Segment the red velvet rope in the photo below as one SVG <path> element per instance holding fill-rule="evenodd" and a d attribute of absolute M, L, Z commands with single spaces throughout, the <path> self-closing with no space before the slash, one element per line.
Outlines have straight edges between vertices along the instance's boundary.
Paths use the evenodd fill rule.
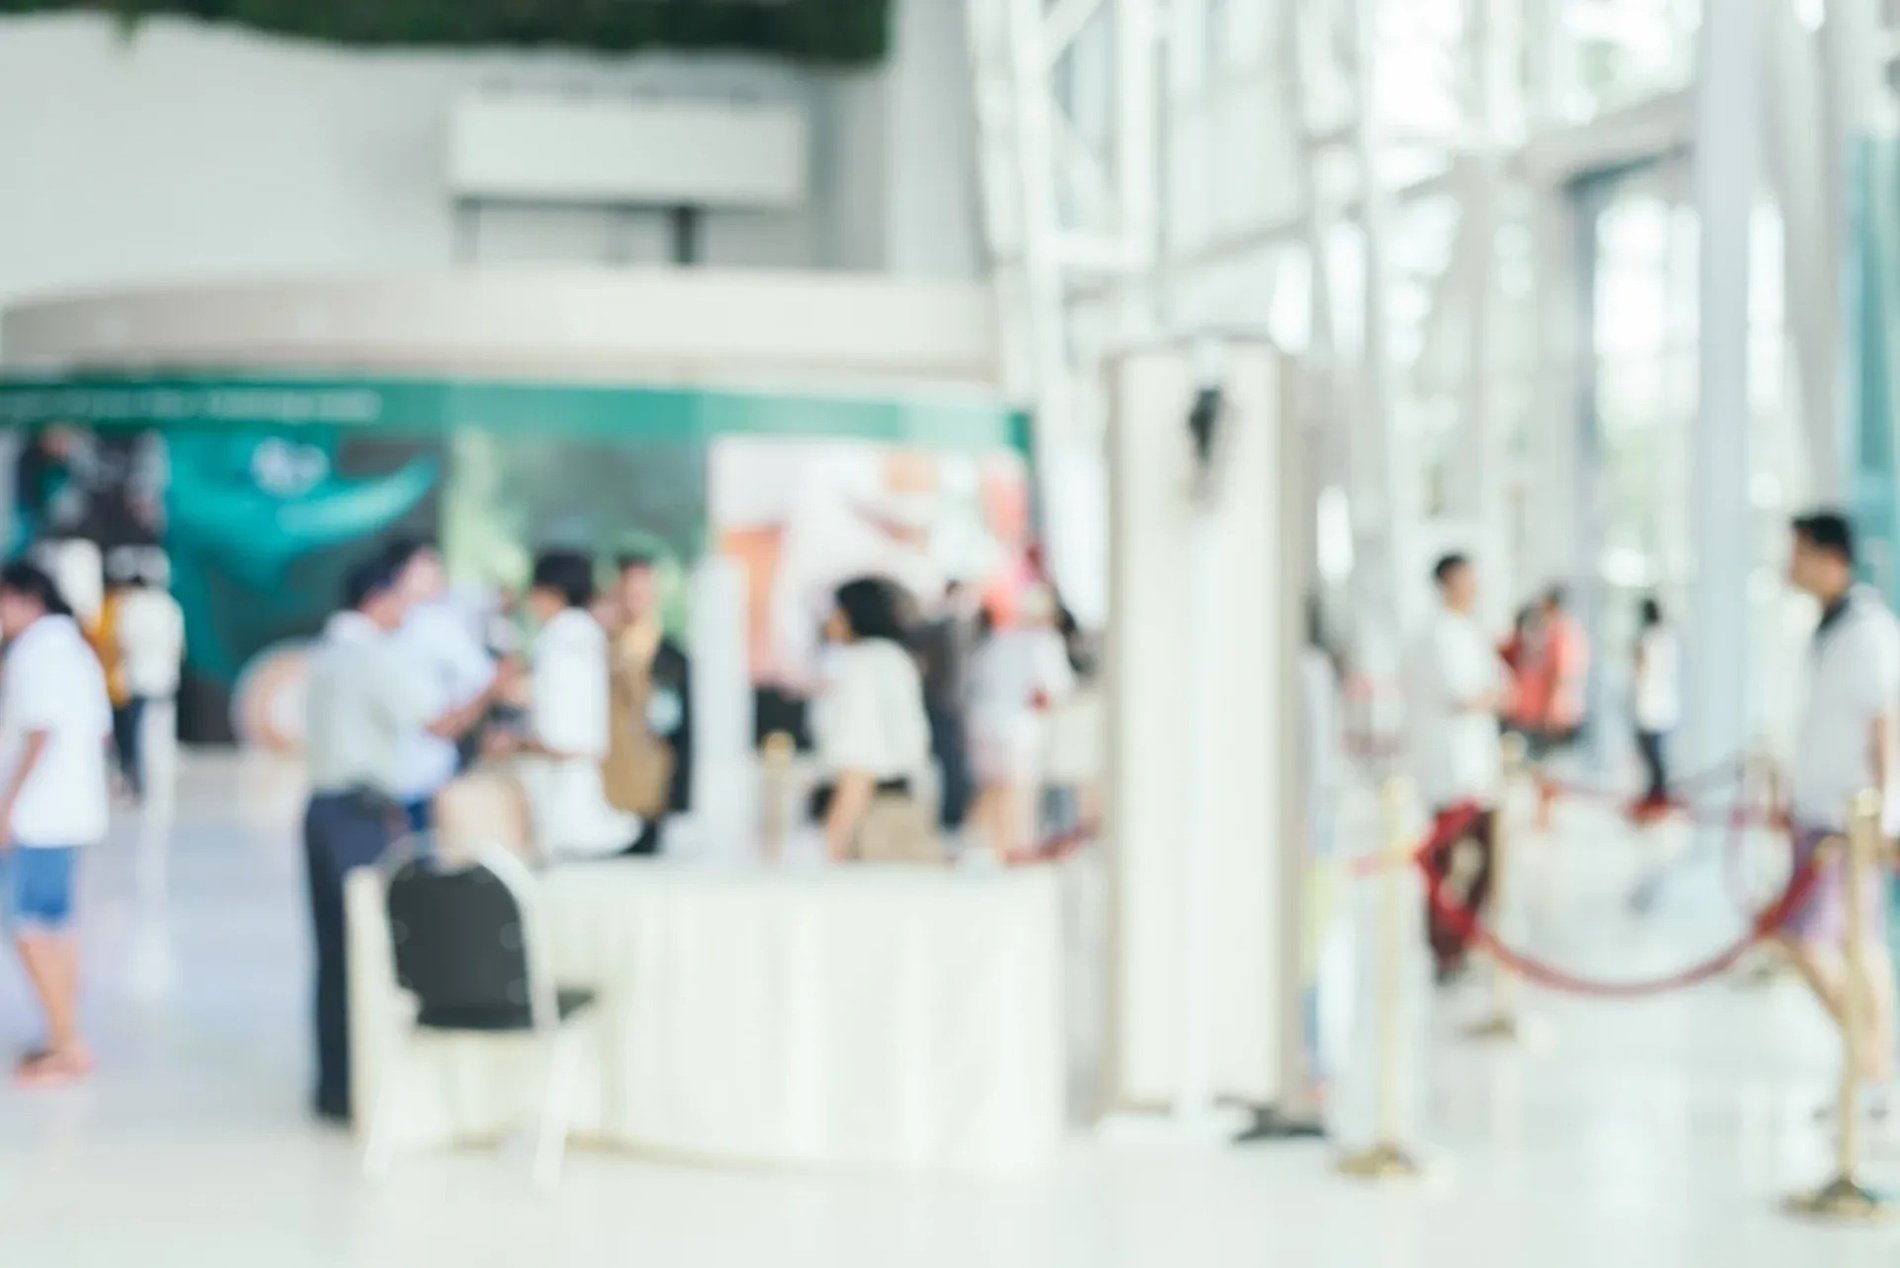
<path fill-rule="evenodd" d="M 1613 982 L 1588 979 L 1510 948 L 1473 911 L 1451 901 L 1443 892 L 1443 878 L 1434 872 L 1432 857 L 1424 856 L 1419 860 L 1432 910 L 1448 926 L 1523 979 L 1553 990 L 1602 998 L 1633 998 L 1660 994 L 1693 986 L 1731 970 L 1751 948 L 1775 934 L 1809 899 L 1820 873 L 1812 860 L 1792 875 L 1779 898 L 1755 915 L 1746 936 L 1705 961 L 1657 980 Z"/>
<path fill-rule="evenodd" d="M 1670 813 L 1684 815 L 1705 826 L 1720 826 L 1726 819 L 1720 821 L 1700 816 L 1692 804 L 1681 799 L 1680 794 L 1707 786 L 1722 786 L 1730 779 L 1737 779 L 1742 783 L 1745 794 L 1749 765 L 1746 757 L 1738 755 L 1700 772 L 1671 781 L 1673 797 L 1665 807 Z M 1628 804 L 1629 796 L 1625 791 L 1548 779 L 1539 776 L 1539 786 L 1560 795 L 1612 804 Z"/>
<path fill-rule="evenodd" d="M 1073 828 L 1044 838 L 1028 848 L 1023 855 L 1024 860 L 1030 862 L 1047 862 L 1058 861 L 1072 856 L 1100 835 L 1100 822 L 1091 820 L 1079 824 Z"/>
<path fill-rule="evenodd" d="M 1351 862 L 1350 871 L 1354 876 L 1368 876 L 1404 866 L 1424 863 L 1462 839 L 1477 823 L 1483 815 L 1482 807 L 1467 803 L 1456 807 L 1439 818 L 1432 830 L 1414 849 L 1401 853 L 1388 852 L 1361 857 Z"/>

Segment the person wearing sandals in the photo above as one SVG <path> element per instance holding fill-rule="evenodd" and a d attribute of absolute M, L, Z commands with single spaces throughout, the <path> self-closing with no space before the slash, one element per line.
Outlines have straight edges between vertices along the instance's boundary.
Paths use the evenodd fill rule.
<path fill-rule="evenodd" d="M 113 719 L 103 670 L 52 578 L 31 563 L 17 562 L 0 569 L 0 633 L 7 639 L 4 666 L 0 676 L 0 843 L 0 877 L 6 920 L 47 1024 L 45 1044 L 21 1058 L 15 1079 L 25 1086 L 50 1086 L 84 1078 L 92 1069 L 92 1055 L 79 1030 L 79 954 L 72 930 L 75 875 L 81 851 L 105 838 L 110 814 L 106 748 Z"/>

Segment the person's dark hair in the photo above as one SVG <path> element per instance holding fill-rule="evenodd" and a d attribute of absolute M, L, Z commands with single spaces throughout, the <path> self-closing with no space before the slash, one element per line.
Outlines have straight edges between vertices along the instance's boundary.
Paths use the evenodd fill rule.
<path fill-rule="evenodd" d="M 395 587 L 398 574 L 389 564 L 386 555 L 358 563 L 345 574 L 341 595 L 341 605 L 345 610 L 359 611 Z"/>
<path fill-rule="evenodd" d="M 440 553 L 436 542 L 430 538 L 418 536 L 404 536 L 393 539 L 384 549 L 382 561 L 392 576 L 399 577 L 419 555 L 426 553 Z"/>
<path fill-rule="evenodd" d="M 532 589 L 544 589 L 558 593 L 567 607 L 585 609 L 592 603 L 596 593 L 593 566 L 589 559 L 579 552 L 558 550 L 542 553 L 535 562 L 530 585 Z"/>
<path fill-rule="evenodd" d="M 1454 574 L 1469 566 L 1470 561 L 1468 556 L 1458 551 L 1442 556 L 1434 566 L 1432 573 L 1434 582 L 1441 588 L 1447 585 Z"/>
<path fill-rule="evenodd" d="M 884 639 L 901 644 L 905 642 L 906 634 L 900 614 L 901 606 L 894 588 L 889 582 L 876 578 L 864 577 L 847 582 L 836 590 L 835 601 L 855 637 L 860 640 Z"/>
<path fill-rule="evenodd" d="M 1823 510 L 1796 517 L 1792 523 L 1793 531 L 1809 548 L 1835 556 L 1851 566 L 1857 559 L 1855 532 L 1847 516 L 1835 511 Z"/>
<path fill-rule="evenodd" d="M 1648 596 L 1643 599 L 1640 606 L 1640 622 L 1643 629 L 1651 629 L 1662 625 L 1664 621 L 1664 614 L 1662 606 L 1659 600 L 1653 596 Z"/>
<path fill-rule="evenodd" d="M 1547 607 L 1561 611 L 1567 606 L 1569 599 L 1569 588 L 1563 583 L 1554 583 L 1545 590 L 1543 597 L 1543 602 Z"/>
<path fill-rule="evenodd" d="M 658 557 L 654 553 L 646 551 L 634 551 L 619 555 L 616 561 L 616 572 L 621 573 L 636 569 L 657 569 L 659 565 Z"/>
<path fill-rule="evenodd" d="M 1537 617 L 1537 609 L 1531 605 L 1526 605 L 1518 610 L 1514 619 L 1514 629 L 1518 634 L 1527 634 L 1536 621 Z"/>
<path fill-rule="evenodd" d="M 25 560 L 16 560 L 0 569 L 0 591 L 6 591 L 37 601 L 48 614 L 71 617 L 73 612 L 53 578 L 38 566 Z"/>

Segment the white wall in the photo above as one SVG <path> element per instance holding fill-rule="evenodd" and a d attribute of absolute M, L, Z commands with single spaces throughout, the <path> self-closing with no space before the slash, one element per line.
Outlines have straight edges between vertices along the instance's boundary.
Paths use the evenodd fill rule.
<path fill-rule="evenodd" d="M 898 0 L 896 52 L 886 69 L 849 75 L 814 73 L 767 61 L 658 55 L 616 59 L 561 53 L 428 53 L 345 50 L 168 19 L 148 21 L 129 39 L 107 20 L 86 16 L 0 18 L 0 303 L 20 296 L 134 284 L 440 266 L 457 259 L 455 220 L 443 183 L 443 137 L 449 104 L 458 94 L 486 85 L 624 93 L 735 95 L 797 102 L 811 113 L 814 146 L 812 202 L 794 213 L 712 214 L 703 231 L 703 259 L 720 265 L 882 268 L 933 276 L 973 276 L 979 264 L 967 99 L 942 90 L 965 83 L 964 50 L 953 0 Z M 569 263 L 661 260 L 668 238 L 657 216 L 619 222 L 606 211 L 513 209 L 483 214 L 477 259 Z"/>

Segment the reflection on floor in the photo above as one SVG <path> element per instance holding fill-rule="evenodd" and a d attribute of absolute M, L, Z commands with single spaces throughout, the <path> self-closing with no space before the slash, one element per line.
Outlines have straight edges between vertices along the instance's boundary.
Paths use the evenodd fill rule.
<path fill-rule="evenodd" d="M 1834 1059 L 1826 1027 L 1792 987 L 1759 992 L 1728 983 L 1629 1004 L 1530 995 L 1544 1038 L 1526 1051 L 1474 1049 L 1458 1033 L 1485 1005 L 1481 985 L 1440 1003 L 1426 1024 L 1421 1136 L 1444 1166 L 1428 1186 L 1376 1191 L 1334 1177 L 1327 1146 L 1291 1145 L 1242 1151 L 1134 1138 L 1079 1139 L 1049 1173 L 1007 1184 L 945 1177 L 767 1175 L 670 1167 L 632 1157 L 578 1154 L 558 1195 L 532 1194 L 517 1160 L 479 1154 L 406 1160 L 384 1188 L 365 1187 L 350 1142 L 303 1119 L 305 959 L 293 782 L 281 771 L 228 758 L 188 762 L 171 849 L 140 842 L 131 827 L 90 859 L 86 893 L 100 1077 L 86 1090 L 31 1096 L 0 1090 L 0 1264 L 37 1268 L 469 1268 L 613 1264 L 890 1266 L 1373 1265 L 1874 1265 L 1900 1253 L 1900 1231 L 1843 1231 L 1796 1224 L 1776 1211 L 1778 1197 L 1825 1174 L 1827 1142 L 1812 1113 L 1825 1099 Z M 1683 869 L 1646 917 L 1625 901 L 1643 858 L 1606 813 L 1575 809 L 1553 842 L 1524 847 L 1522 924 L 1539 952 L 1582 968 L 1631 975 L 1695 959 L 1737 924 L 1718 866 Z M 26 1044 L 33 1022 L 10 958 L 0 981 L 0 1043 Z"/>

